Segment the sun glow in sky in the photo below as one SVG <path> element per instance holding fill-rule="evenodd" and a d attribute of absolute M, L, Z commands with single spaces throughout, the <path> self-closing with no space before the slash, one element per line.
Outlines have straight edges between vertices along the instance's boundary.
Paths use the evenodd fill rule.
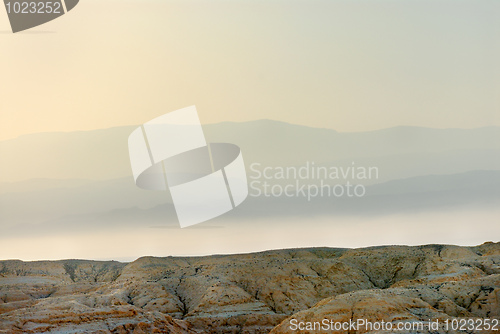
<path fill-rule="evenodd" d="M 141 123 L 163 113 L 194 104 L 198 106 L 202 122 L 243 121 L 266 118 L 306 125 L 332 128 L 342 131 L 363 131 L 401 125 L 468 128 L 500 124 L 500 2 L 495 0 L 371 1 L 364 0 L 300 1 L 251 1 L 85 0 L 67 15 L 37 28 L 16 34 L 11 34 L 6 12 L 0 9 L 0 140 L 34 132 L 86 130 Z"/>
<path fill-rule="evenodd" d="M 171 111 L 196 104 L 201 123 L 236 122 L 267 119 L 346 132 L 367 131 L 405 125 L 438 128 L 474 128 L 500 125 L 500 0 L 82 0 L 71 12 L 47 24 L 12 35 L 6 12 L 0 7 L 0 140 L 4 159 L 3 180 L 24 180 L 17 184 L 0 184 L 16 191 L 0 195 L 0 259 L 15 258 L 26 260 L 72 258 L 131 260 L 144 255 L 199 255 L 219 253 L 238 253 L 290 247 L 360 247 L 373 245 L 442 243 L 473 245 L 498 237 L 498 198 L 489 187 L 476 188 L 481 204 L 491 190 L 493 205 L 447 209 L 446 194 L 440 211 L 424 206 L 420 211 L 382 215 L 351 216 L 269 217 L 240 223 L 215 220 L 191 229 L 147 225 L 134 230 L 118 224 L 93 228 L 91 218 L 116 212 L 126 217 L 131 205 L 114 204 L 112 195 L 101 201 L 88 194 L 98 193 L 100 184 L 75 189 L 62 197 L 57 190 L 92 179 L 123 177 L 112 170 L 115 160 L 125 163 L 115 170 L 129 170 L 126 141 L 113 141 L 102 133 L 115 133 L 118 139 L 124 129 L 113 129 L 80 136 L 50 134 L 6 140 L 38 132 L 90 130 L 141 124 Z M 474 139 L 450 151 L 433 152 L 429 138 L 419 137 L 419 143 L 430 143 L 387 157 L 388 145 L 406 144 L 383 134 L 378 150 L 384 153 L 372 159 L 389 168 L 381 171 L 387 180 L 402 178 L 408 168 L 418 176 L 498 169 L 498 151 L 490 141 L 474 147 Z M 266 143 L 270 133 L 263 137 L 251 130 L 253 148 L 264 150 L 263 158 L 284 153 Z M 302 160 L 312 145 L 285 146 Z M 325 130 L 302 129 L 303 138 L 323 138 Z M 290 126 L 283 137 L 300 144 L 300 136 L 294 138 L 298 127 Z M 125 197 L 122 186 L 109 182 L 109 193 Z M 493 129 L 478 129 L 479 138 L 495 138 Z M 82 230 L 60 231 L 68 220 Z M 313 157 L 330 157 L 329 147 L 320 147 L 319 153 Z M 371 160 L 372 149 L 362 154 L 351 158 Z M 37 185 L 48 183 L 54 187 L 38 193 Z M 252 157 L 252 151 L 246 150 L 243 157 Z M 455 138 L 443 130 L 443 138 Z"/>

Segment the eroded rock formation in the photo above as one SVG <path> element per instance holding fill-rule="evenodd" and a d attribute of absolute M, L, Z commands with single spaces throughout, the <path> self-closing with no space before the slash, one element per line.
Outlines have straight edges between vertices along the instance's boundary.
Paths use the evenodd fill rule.
<path fill-rule="evenodd" d="M 329 319 L 341 321 L 358 317 L 390 321 L 440 319 L 450 319 L 454 317 L 500 317 L 500 243 L 488 243 L 475 247 L 465 247 L 432 245 L 412 247 L 394 246 L 359 249 L 336 249 L 322 248 L 270 251 L 252 254 L 183 258 L 162 258 L 144 257 L 130 263 L 73 260 L 40 262 L 0 261 L 0 333 L 163 333 L 277 333 L 290 333 L 290 319 L 310 320 Z"/>

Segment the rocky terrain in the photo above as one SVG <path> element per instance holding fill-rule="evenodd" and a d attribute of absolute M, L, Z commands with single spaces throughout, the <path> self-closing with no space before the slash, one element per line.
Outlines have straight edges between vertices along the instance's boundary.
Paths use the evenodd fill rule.
<path fill-rule="evenodd" d="M 0 261 L 0 333 L 275 333 L 291 333 L 291 321 L 320 321 L 325 318 L 337 321 L 364 319 L 389 322 L 439 320 L 462 318 L 500 318 L 500 243 L 487 243 L 474 247 L 431 245 L 413 247 L 393 246 L 358 249 L 342 249 L 320 248 L 270 251 L 252 254 L 183 258 L 168 257 L 164 258 L 145 257 L 129 263 L 71 260 L 38 262 Z M 336 332 L 338 333 L 377 332 L 368 330 Z M 441 327 L 437 332 L 429 330 L 423 333 L 446 333 Z M 306 330 L 299 333 L 325 333 L 320 331 Z"/>

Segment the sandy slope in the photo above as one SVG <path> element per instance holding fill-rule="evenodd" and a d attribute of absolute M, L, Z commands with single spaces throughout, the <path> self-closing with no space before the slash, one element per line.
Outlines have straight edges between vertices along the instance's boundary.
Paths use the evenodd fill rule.
<path fill-rule="evenodd" d="M 75 260 L 36 262 L 0 261 L 0 332 L 7 333 L 163 333 L 266 333 L 289 333 L 291 319 L 321 319 L 325 317 L 339 320 L 360 317 L 390 321 L 428 319 L 444 319 L 454 317 L 500 317 L 500 243 L 490 243 L 475 247 L 430 245 L 414 247 L 394 246 L 350 250 L 325 248 L 282 250 L 250 254 L 188 258 L 141 258 L 131 263 L 103 262 Z"/>

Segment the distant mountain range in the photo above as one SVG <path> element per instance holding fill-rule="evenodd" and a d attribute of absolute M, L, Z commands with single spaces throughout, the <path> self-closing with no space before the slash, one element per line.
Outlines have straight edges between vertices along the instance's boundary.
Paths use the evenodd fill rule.
<path fill-rule="evenodd" d="M 239 123 L 224 123 L 204 125 L 207 142 L 227 142 L 236 144 L 241 147 L 245 163 L 249 165 L 256 162 L 266 166 L 299 166 L 309 161 L 319 165 L 350 166 L 353 161 L 359 166 L 377 166 L 380 170 L 380 182 L 396 179 L 433 174 L 452 174 L 475 170 L 500 170 L 500 127 L 487 127 L 475 129 L 433 129 L 414 127 L 398 127 L 369 132 L 341 133 L 328 129 L 314 128 L 267 120 Z M 127 139 L 135 126 L 65 133 L 38 133 L 0 142 L 0 182 L 10 182 L 41 178 L 105 180 L 131 176 L 127 144 Z"/>
<path fill-rule="evenodd" d="M 500 128 L 494 127 L 467 130 L 400 127 L 377 131 L 356 133 L 340 133 L 333 130 L 312 128 L 273 121 L 264 120 L 244 123 L 224 123 L 205 126 L 207 141 L 235 143 L 241 147 L 247 167 L 257 162 L 262 167 L 297 167 L 313 161 L 316 166 L 376 166 L 379 171 L 379 179 L 360 181 L 366 188 L 366 195 L 361 198 L 348 198 L 316 197 L 309 201 L 303 197 L 249 197 L 237 210 L 217 219 L 244 220 L 248 218 L 323 215 L 372 215 L 416 212 L 473 206 L 496 207 L 500 202 Z M 127 138 L 134 127 L 121 127 L 112 129 L 67 133 L 43 133 L 0 142 L 0 197 L 0 224 L 4 234 L 79 229 L 94 225 L 97 229 L 116 226 L 177 226 L 176 215 L 168 192 L 146 191 L 136 187 L 132 178 L 128 159 Z M 283 184 L 291 180 L 277 180 L 275 184 Z"/>
<path fill-rule="evenodd" d="M 22 192 L 0 194 L 0 219 L 4 234 L 49 234 L 54 231 L 63 232 L 85 231 L 91 228 L 95 231 L 118 228 L 146 228 L 164 226 L 178 227 L 175 211 L 167 192 L 147 191 L 136 188 L 128 177 L 109 181 L 96 181 L 64 188 L 60 187 Z M 474 171 L 465 173 L 452 175 L 431 175 L 391 181 L 366 187 L 366 196 L 357 198 L 324 196 L 312 198 L 309 202 L 306 197 L 249 197 L 240 207 L 217 219 L 220 222 L 248 222 L 249 219 L 324 216 L 353 216 L 362 217 L 406 213 L 414 213 L 465 208 L 497 208 L 500 204 L 500 171 Z"/>

